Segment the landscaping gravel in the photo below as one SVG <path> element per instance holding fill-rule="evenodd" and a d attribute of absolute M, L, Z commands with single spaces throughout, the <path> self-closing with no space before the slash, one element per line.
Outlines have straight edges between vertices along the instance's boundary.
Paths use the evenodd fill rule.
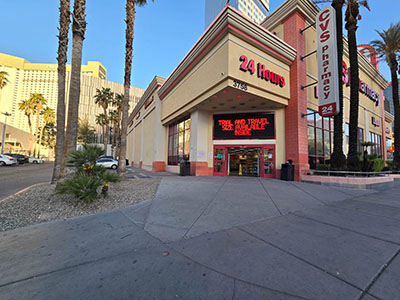
<path fill-rule="evenodd" d="M 91 204 L 87 204 L 80 202 L 72 195 L 54 195 L 55 185 L 45 184 L 33 187 L 5 201 L 0 203 L 0 231 L 5 231 L 34 224 L 60 219 L 64 219 L 89 214 L 126 207 L 154 197 L 157 191 L 160 182 L 160 178 L 136 178 L 109 185 L 108 196 L 104 198 L 101 196 Z"/>

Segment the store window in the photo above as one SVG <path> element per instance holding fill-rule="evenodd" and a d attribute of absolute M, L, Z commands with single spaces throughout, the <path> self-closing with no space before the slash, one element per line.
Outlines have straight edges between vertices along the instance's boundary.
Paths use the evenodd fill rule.
<path fill-rule="evenodd" d="M 190 150 L 190 125 L 191 121 L 189 117 L 184 119 L 169 126 L 168 147 L 168 165 L 177 165 L 184 159 L 189 160 Z"/>
<path fill-rule="evenodd" d="M 359 155 L 362 155 L 363 151 L 363 147 L 362 144 L 364 141 L 364 133 L 363 128 L 358 128 L 357 133 L 357 153 L 358 151 Z M 346 154 L 348 153 L 349 145 L 349 124 L 347 123 L 345 123 L 345 127 L 346 143 Z"/>
<path fill-rule="evenodd" d="M 369 132 L 370 136 L 370 143 L 371 141 L 374 145 L 370 147 L 370 154 L 373 155 L 382 156 L 381 138 L 381 137 L 382 136 L 372 132 Z"/>
<path fill-rule="evenodd" d="M 315 169 L 318 164 L 328 164 L 330 159 L 330 155 L 333 149 L 333 131 L 334 129 L 333 118 L 329 117 L 321 117 L 318 113 L 308 109 L 307 114 L 307 122 L 308 126 L 307 130 L 308 138 L 308 153 L 310 168 Z"/>

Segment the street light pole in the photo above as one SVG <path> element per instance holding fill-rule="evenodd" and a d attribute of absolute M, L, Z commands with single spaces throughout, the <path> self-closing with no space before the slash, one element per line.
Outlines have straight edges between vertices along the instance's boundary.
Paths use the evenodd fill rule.
<path fill-rule="evenodd" d="M 2 112 L 3 115 L 5 115 L 5 121 L 3 125 L 2 141 L 1 144 L 1 154 L 5 153 L 4 152 L 4 148 L 5 136 L 6 129 L 7 117 L 10 116 L 11 116 L 11 114 L 7 112 Z"/>

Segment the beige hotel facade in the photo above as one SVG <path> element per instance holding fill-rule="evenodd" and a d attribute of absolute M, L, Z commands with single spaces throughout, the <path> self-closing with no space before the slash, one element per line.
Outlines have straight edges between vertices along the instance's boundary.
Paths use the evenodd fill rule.
<path fill-rule="evenodd" d="M 305 87 L 317 80 L 316 54 L 301 58 L 316 50 L 316 31 L 314 26 L 303 32 L 301 30 L 314 23 L 319 10 L 310 0 L 287 0 L 260 25 L 228 5 L 225 7 L 167 79 L 155 76 L 130 116 L 128 142 L 128 158 L 132 163 L 148 170 L 178 172 L 180 163 L 185 160 L 190 161 L 191 175 L 210 176 L 244 175 L 275 178 L 280 176 L 281 165 L 291 159 L 295 167 L 295 180 L 301 180 L 301 174 L 317 165 L 329 163 L 330 154 L 333 148 L 333 119 L 328 117 L 323 118 L 318 115 L 318 101 L 314 86 Z M 374 64 L 359 52 L 360 74 L 359 141 L 373 141 L 376 145 L 370 149 L 372 153 L 386 157 L 386 140 L 392 137 L 390 125 L 394 117 L 383 110 L 383 90 L 388 84 Z M 349 87 L 344 85 L 344 152 L 347 153 L 347 140 L 349 116 Z M 347 43 L 345 39 L 344 70 L 349 65 Z"/>
<path fill-rule="evenodd" d="M 18 103 L 29 98 L 34 93 L 41 93 L 47 101 L 47 106 L 56 111 L 57 105 L 57 95 L 58 91 L 57 80 L 57 64 L 48 64 L 32 63 L 22 58 L 6 54 L 0 53 L 0 71 L 4 71 L 8 73 L 7 78 L 9 82 L 1 91 L 0 100 L 0 112 L 7 112 L 12 114 L 7 120 L 7 125 L 10 126 L 7 132 L 6 146 L 20 144 L 13 151 L 29 149 L 27 144 L 28 138 L 22 138 L 12 133 L 10 127 L 23 131 L 29 134 L 28 120 L 24 113 L 18 109 Z M 106 80 L 107 74 L 107 69 L 99 62 L 89 61 L 87 65 L 82 65 L 81 70 L 81 89 L 79 109 L 79 118 L 83 119 L 87 118 L 90 125 L 96 129 L 98 143 L 102 143 L 102 128 L 95 123 L 96 115 L 103 113 L 103 109 L 95 104 L 94 97 L 96 93 L 96 89 L 109 88 L 115 93 L 123 93 L 124 89 L 122 84 Z M 130 110 L 131 112 L 145 91 L 139 88 L 131 87 L 130 94 Z M 69 97 L 70 77 L 71 66 L 67 64 L 66 91 L 66 100 L 68 104 Z M 36 117 L 32 117 L 32 124 L 34 129 L 36 125 Z M 4 122 L 4 116 L 0 114 L 0 122 Z"/>

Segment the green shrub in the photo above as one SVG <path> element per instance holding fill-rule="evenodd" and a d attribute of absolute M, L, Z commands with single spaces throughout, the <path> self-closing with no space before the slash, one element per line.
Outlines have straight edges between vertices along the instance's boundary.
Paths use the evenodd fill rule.
<path fill-rule="evenodd" d="M 372 161 L 373 162 L 372 171 L 375 172 L 380 172 L 384 169 L 385 165 L 385 161 L 382 159 L 377 158 Z"/>
<path fill-rule="evenodd" d="M 317 165 L 316 166 L 316 170 L 329 171 L 330 169 L 330 165 L 328 164 L 319 164 Z"/>
<path fill-rule="evenodd" d="M 67 165 L 76 168 L 75 174 L 72 177 L 68 178 L 61 182 L 56 186 L 56 194 L 70 194 L 87 203 L 93 202 L 98 196 L 98 191 L 100 186 L 103 186 L 101 193 L 106 197 L 109 183 L 114 183 L 120 181 L 120 177 L 116 173 L 108 171 L 102 166 L 95 164 L 97 159 L 104 153 L 100 147 L 87 145 L 83 145 L 81 149 L 69 152 L 69 158 Z"/>
<path fill-rule="evenodd" d="M 56 186 L 56 194 L 72 194 L 79 199 L 85 201 L 83 202 L 89 203 L 93 202 L 98 196 L 97 189 L 102 185 L 102 181 L 98 178 L 93 176 L 90 176 L 83 172 L 78 172 L 73 176 L 64 180 Z"/>
<path fill-rule="evenodd" d="M 67 161 L 67 166 L 70 167 L 74 167 L 78 169 L 86 167 L 90 165 L 95 165 L 95 162 L 104 154 L 104 150 L 103 150 L 99 147 L 95 145 L 85 145 L 87 144 L 83 145 L 81 149 L 77 150 L 70 151 L 69 155 L 69 159 Z"/>

